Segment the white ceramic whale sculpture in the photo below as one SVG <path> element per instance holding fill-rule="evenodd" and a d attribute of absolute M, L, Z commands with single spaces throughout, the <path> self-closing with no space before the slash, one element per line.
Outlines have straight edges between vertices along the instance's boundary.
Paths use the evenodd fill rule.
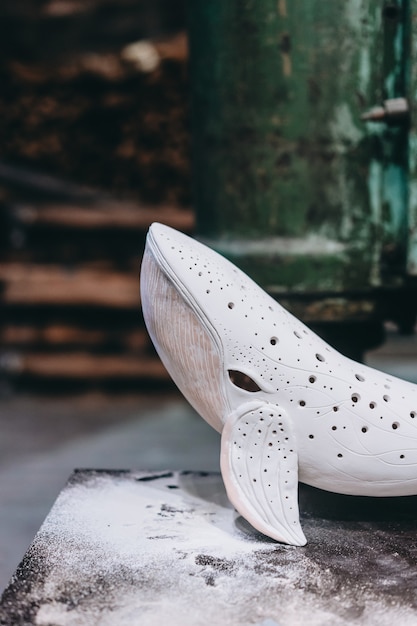
<path fill-rule="evenodd" d="M 141 289 L 143 312 L 148 331 L 162 360 L 177 386 L 205 420 L 221 433 L 221 471 L 229 498 L 241 515 L 261 532 L 279 541 L 295 545 L 304 545 L 306 541 L 299 522 L 298 501 L 298 481 L 326 490 L 344 494 L 375 496 L 417 495 L 417 385 L 400 380 L 348 359 L 333 349 L 269 296 L 246 275 L 216 252 L 172 228 L 156 223 L 150 227 L 141 272 Z"/>

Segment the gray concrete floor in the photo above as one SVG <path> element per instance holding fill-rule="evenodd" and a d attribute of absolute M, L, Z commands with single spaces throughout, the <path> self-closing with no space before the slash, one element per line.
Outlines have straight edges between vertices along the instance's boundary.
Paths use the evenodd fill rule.
<path fill-rule="evenodd" d="M 54 501 L 74 468 L 158 470 L 162 469 L 219 470 L 219 435 L 200 419 L 178 393 L 165 394 L 119 395 L 90 394 L 59 397 L 21 396 L 0 400 L 0 591 L 4 588 Z M 392 332 L 383 346 L 367 355 L 366 361 L 369 365 L 417 383 L 417 337 L 400 337 Z"/>

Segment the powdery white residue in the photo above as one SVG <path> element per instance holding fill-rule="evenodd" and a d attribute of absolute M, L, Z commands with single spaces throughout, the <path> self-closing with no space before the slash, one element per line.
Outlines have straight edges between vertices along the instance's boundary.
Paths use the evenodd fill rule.
<path fill-rule="evenodd" d="M 165 623 L 175 626 L 202 626 L 217 623 L 227 626 L 242 626 L 274 622 L 280 626 L 306 624 L 310 626 L 387 625 L 395 621 L 405 626 L 416 624 L 416 614 L 409 609 L 376 597 L 366 588 L 343 589 L 335 583 L 333 573 L 308 558 L 303 549 L 276 544 L 249 528 L 235 513 L 228 503 L 220 476 L 168 472 L 158 477 L 137 473 L 120 474 L 83 472 L 64 490 L 38 534 L 31 549 L 32 559 L 37 560 L 39 575 L 27 601 L 38 608 L 34 620 L 35 626 L 159 626 Z"/>

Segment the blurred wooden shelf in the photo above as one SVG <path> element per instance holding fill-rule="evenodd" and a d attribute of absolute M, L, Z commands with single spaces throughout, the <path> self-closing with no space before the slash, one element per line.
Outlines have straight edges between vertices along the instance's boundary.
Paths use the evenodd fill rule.
<path fill-rule="evenodd" d="M 167 381 L 169 377 L 163 365 L 157 357 L 148 357 L 137 355 L 122 354 L 118 355 L 100 354 L 93 354 L 86 352 L 69 352 L 53 353 L 31 352 L 4 352 L 0 357 L 0 370 L 12 377 L 26 376 L 53 380 L 64 379 L 75 381 L 101 381 L 111 379 L 129 379 L 137 381 L 141 379 L 159 381 Z"/>
<path fill-rule="evenodd" d="M 0 343 L 5 349 L 18 348 L 29 350 L 42 348 L 47 350 L 80 349 L 109 349 L 117 347 L 122 351 L 143 351 L 149 347 L 149 339 L 145 328 L 129 329 L 104 329 L 86 328 L 79 326 L 53 323 L 39 326 L 9 324 L 0 328 Z M 138 315 L 138 326 L 141 321 Z"/>
<path fill-rule="evenodd" d="M 11 213 L 16 223 L 26 226 L 38 226 L 36 225 L 81 229 L 125 229 L 146 230 L 152 222 L 157 221 L 183 231 L 191 231 L 194 226 L 194 214 L 189 210 L 168 206 L 147 206 L 118 202 L 87 206 L 51 204 L 35 205 L 17 205 L 11 209 Z"/>
<path fill-rule="evenodd" d="M 29 9 L 7 0 L 0 8 L 1 47 L 3 51 L 1 112 L 4 132 L 0 162 L 0 389 L 33 387 L 31 381 L 42 381 L 42 391 L 48 391 L 48 381 L 89 381 L 93 387 L 99 381 L 139 384 L 143 381 L 168 379 L 147 335 L 140 309 L 139 271 L 147 230 L 152 222 L 160 222 L 192 235 L 195 215 L 189 207 L 191 186 L 188 56 L 184 0 L 166 0 L 161 4 L 95 0 L 89 3 L 51 2 Z"/>
<path fill-rule="evenodd" d="M 104 270 L 86 267 L 78 267 L 70 270 L 57 266 L 41 266 L 26 264 L 14 264 L 1 263 L 0 268 L 0 287 L 2 291 L 3 305 L 42 305 L 77 306 L 81 305 L 99 306 L 115 308 L 140 308 L 138 268 L 136 273 L 131 274 L 119 272 L 110 269 Z"/>
<path fill-rule="evenodd" d="M 188 233 L 194 229 L 194 213 L 189 209 L 166 205 L 150 206 L 109 199 L 95 201 L 24 203 L 4 203 L 0 208 L 0 217 L 9 229 L 9 250 L 3 251 L 0 263 L 0 302 L 2 306 L 0 321 L 0 376 L 17 385 L 26 383 L 48 385 L 59 381 L 70 384 L 98 385 L 115 383 L 119 384 L 166 383 L 170 378 L 155 353 L 141 317 L 139 276 L 141 257 L 147 230 L 153 221 L 159 221 Z"/>

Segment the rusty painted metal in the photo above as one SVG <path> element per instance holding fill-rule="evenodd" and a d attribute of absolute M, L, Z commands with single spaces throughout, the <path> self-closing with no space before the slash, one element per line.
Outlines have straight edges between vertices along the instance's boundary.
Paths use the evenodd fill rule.
<path fill-rule="evenodd" d="M 369 293 L 369 307 L 374 310 L 373 290 L 401 287 L 406 271 L 408 212 L 408 115 L 387 115 L 385 120 L 362 119 L 371 109 L 392 107 L 392 101 L 408 97 L 410 30 L 410 0 L 333 0 L 325 3 L 319 0 L 232 0 L 194 0 L 189 7 L 194 147 L 195 199 L 199 237 L 233 260 L 273 294 L 346 294 L 359 291 Z M 412 247 L 408 257 L 417 265 L 417 233 Z M 413 212 L 417 218 L 417 186 L 413 193 Z"/>
<path fill-rule="evenodd" d="M 380 282 L 385 285 L 389 284 L 398 285 L 404 280 L 406 269 L 408 198 L 408 144 L 409 118 L 405 115 L 389 118 L 383 124 L 368 123 L 368 132 L 374 135 L 379 149 L 372 154 L 369 168 L 370 174 L 370 187 L 373 204 L 378 207 L 380 228 L 381 248 L 377 266 Z M 382 64 L 382 99 L 388 101 L 406 97 L 408 85 L 410 37 L 410 0 L 387 0 L 383 3 L 382 14 L 383 33 Z M 371 180 L 372 175 L 376 180 Z"/>
<path fill-rule="evenodd" d="M 417 131 L 416 127 L 417 113 L 417 64 L 415 61 L 417 58 L 417 2 L 414 0 L 411 3 L 411 17 L 410 21 L 411 33 L 411 47 L 410 56 L 408 61 L 409 69 L 409 83 L 408 88 L 411 123 L 409 138 L 409 155 L 408 220 L 409 231 L 408 246 L 407 267 L 409 275 L 413 277 L 417 277 Z"/>

